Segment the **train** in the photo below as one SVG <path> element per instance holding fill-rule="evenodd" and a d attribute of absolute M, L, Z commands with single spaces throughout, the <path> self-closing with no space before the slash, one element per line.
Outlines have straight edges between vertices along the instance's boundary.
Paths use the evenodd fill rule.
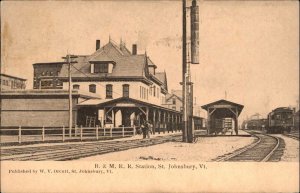
<path fill-rule="evenodd" d="M 282 133 L 286 132 L 290 133 L 292 128 L 294 127 L 294 115 L 295 111 L 292 109 L 288 107 L 280 107 L 271 111 L 268 115 L 268 124 L 266 128 L 267 133 Z"/>
<path fill-rule="evenodd" d="M 245 121 L 242 123 L 242 127 L 243 129 L 256 130 L 264 130 L 267 124 L 268 120 L 266 119 L 250 119 L 252 120 Z"/>
<path fill-rule="evenodd" d="M 266 119 L 253 119 L 245 121 L 242 124 L 242 129 L 257 130 L 265 131 L 268 133 L 286 133 L 284 132 L 290 133 L 292 129 L 297 127 L 295 119 L 295 114 L 296 116 L 295 110 L 288 107 L 279 107 L 269 112 Z"/>

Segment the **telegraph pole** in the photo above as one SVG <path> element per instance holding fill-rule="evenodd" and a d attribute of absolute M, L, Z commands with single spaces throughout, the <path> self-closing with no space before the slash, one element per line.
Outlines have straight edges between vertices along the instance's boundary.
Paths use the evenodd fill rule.
<path fill-rule="evenodd" d="M 187 38 L 186 29 L 187 25 L 186 18 L 186 0 L 182 0 L 183 11 L 182 36 L 182 82 L 183 114 L 183 142 L 187 142 L 192 143 L 194 134 L 192 125 L 193 121 L 193 84 L 191 81 L 190 68 L 190 64 L 199 64 L 199 10 L 198 12 L 199 7 L 197 5 L 196 0 L 192 0 L 192 6 L 190 7 L 191 21 L 191 48 L 187 47 Z M 188 62 L 187 59 L 187 49 L 191 49 L 191 61 L 188 54 Z M 188 66 L 188 71 L 187 69 Z"/>
<path fill-rule="evenodd" d="M 69 100 L 68 98 L 69 106 L 69 137 L 71 137 L 72 133 L 72 124 L 73 120 L 72 115 L 72 86 L 71 69 L 71 63 L 76 63 L 78 62 L 73 62 L 72 60 L 73 58 L 77 58 L 77 56 L 71 55 L 68 54 L 65 58 L 64 56 L 63 59 L 66 59 L 66 63 L 68 64 L 68 88 Z"/>
<path fill-rule="evenodd" d="M 186 0 L 182 0 L 183 10 L 183 17 L 182 34 L 183 32 L 182 39 L 182 81 L 183 79 L 182 86 L 183 105 L 183 139 L 182 137 L 183 142 L 187 142 L 187 118 L 186 97 L 186 75 Z"/>
<path fill-rule="evenodd" d="M 71 71 L 70 55 L 67 55 L 68 69 L 68 75 L 69 79 L 68 83 L 69 99 L 69 137 L 71 137 L 72 129 L 72 118 L 73 120 L 72 115 L 72 87 L 71 89 L 72 84 Z"/>

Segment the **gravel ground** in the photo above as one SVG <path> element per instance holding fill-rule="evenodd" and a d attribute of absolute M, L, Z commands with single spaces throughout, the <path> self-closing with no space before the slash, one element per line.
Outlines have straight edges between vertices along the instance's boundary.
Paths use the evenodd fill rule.
<path fill-rule="evenodd" d="M 245 146 L 250 144 L 254 141 L 253 137 L 222 136 L 223 137 L 203 137 L 198 139 L 197 143 L 193 143 L 191 144 L 187 143 L 175 142 L 168 143 L 152 146 L 134 149 L 118 152 L 84 158 L 79 160 L 88 161 L 132 161 L 153 160 L 178 161 L 208 161 L 219 156 L 233 151 L 237 149 Z"/>
<path fill-rule="evenodd" d="M 285 148 L 282 158 L 281 156 L 281 161 L 284 162 L 299 162 L 299 141 L 279 134 L 277 134 L 273 136 L 281 137 L 285 142 Z"/>

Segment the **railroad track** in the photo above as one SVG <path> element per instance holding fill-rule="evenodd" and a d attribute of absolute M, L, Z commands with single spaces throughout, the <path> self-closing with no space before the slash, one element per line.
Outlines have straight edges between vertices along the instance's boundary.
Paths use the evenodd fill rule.
<path fill-rule="evenodd" d="M 244 161 L 248 162 L 253 161 L 260 162 L 275 161 L 279 161 L 283 153 L 284 143 L 283 139 L 282 139 L 278 137 L 259 133 L 249 132 L 251 134 L 255 136 L 256 138 L 255 142 L 245 147 L 239 149 L 233 152 L 219 157 L 211 161 L 218 161 L 216 162 L 227 161 L 235 162 Z"/>
<path fill-rule="evenodd" d="M 127 140 L 122 141 L 100 142 L 95 142 L 80 144 L 74 144 L 54 145 L 48 146 L 30 147 L 26 147 L 20 148 L 20 147 L 4 149 L 1 149 L 1 160 L 28 161 L 38 161 L 49 160 L 58 161 L 71 160 L 97 155 L 113 152 L 126 150 L 135 148 L 142 147 L 150 146 L 172 141 L 181 141 L 181 135 L 173 135 L 171 136 L 162 136 L 141 140 L 143 139 Z"/>

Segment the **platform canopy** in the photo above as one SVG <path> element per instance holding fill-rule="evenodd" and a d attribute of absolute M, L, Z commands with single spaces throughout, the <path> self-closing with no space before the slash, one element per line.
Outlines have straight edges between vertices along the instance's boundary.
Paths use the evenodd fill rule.
<path fill-rule="evenodd" d="M 222 111 L 222 109 L 227 110 L 225 109 L 229 110 L 234 111 L 233 113 L 238 116 L 239 116 L 244 106 L 240 104 L 229 101 L 222 99 L 202 106 L 201 107 L 207 111 L 209 111 L 209 109 L 217 109 Z M 223 113 L 225 113 L 224 111 Z"/>
<path fill-rule="evenodd" d="M 115 127 L 115 126 L 124 125 L 125 127 L 136 126 L 140 126 L 142 121 L 146 120 L 151 122 L 158 132 L 166 130 L 179 130 L 181 125 L 182 113 L 178 111 L 158 105 L 135 99 L 127 97 L 122 97 L 114 99 L 91 99 L 83 101 L 76 106 L 78 110 L 78 124 L 85 125 L 89 125 L 86 120 L 88 116 L 101 122 L 97 124 L 100 124 L 104 126 L 109 125 Z"/>
<path fill-rule="evenodd" d="M 208 126 L 207 124 L 208 133 L 217 132 L 222 129 L 217 122 L 226 118 L 233 118 L 235 124 L 234 129 L 235 127 L 236 134 L 238 134 L 238 117 L 240 114 L 244 106 L 233 102 L 222 99 L 217 101 L 201 106 L 204 109 L 208 112 Z"/>

